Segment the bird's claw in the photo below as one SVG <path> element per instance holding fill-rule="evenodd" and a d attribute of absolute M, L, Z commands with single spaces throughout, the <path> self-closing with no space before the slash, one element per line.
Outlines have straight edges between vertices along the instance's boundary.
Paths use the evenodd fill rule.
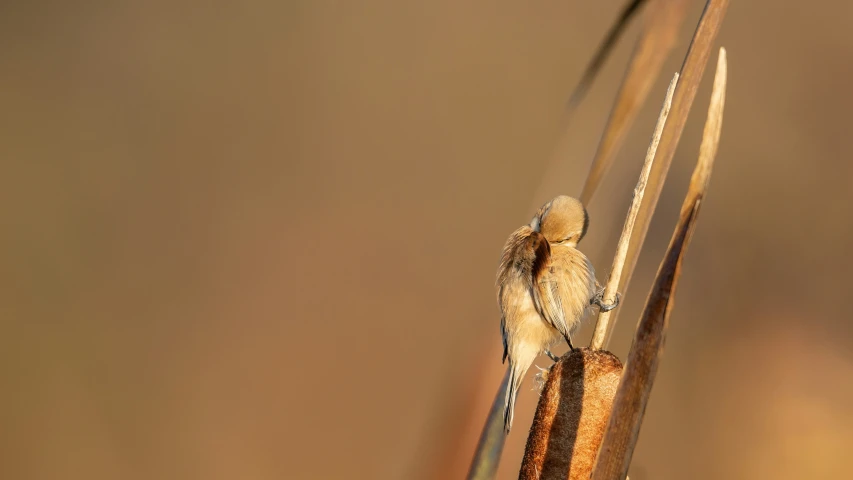
<path fill-rule="evenodd" d="M 591 303 L 599 306 L 601 312 L 607 312 L 612 310 L 618 306 L 620 302 L 621 296 L 617 291 L 614 301 L 612 304 L 603 303 L 603 291 L 593 299 Z"/>
<path fill-rule="evenodd" d="M 559 361 L 559 357 L 558 357 L 554 354 L 548 349 L 546 349 L 544 353 L 551 359 L 555 362 L 555 363 Z"/>

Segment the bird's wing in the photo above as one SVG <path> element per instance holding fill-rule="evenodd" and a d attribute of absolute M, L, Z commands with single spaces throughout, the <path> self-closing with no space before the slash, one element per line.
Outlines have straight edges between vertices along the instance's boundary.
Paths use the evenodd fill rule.
<path fill-rule="evenodd" d="M 547 260 L 550 249 L 547 242 L 539 233 L 534 231 L 530 226 L 523 226 L 512 233 L 505 243 L 502 253 L 496 281 L 498 300 L 501 311 L 501 333 L 504 347 L 503 360 L 505 362 L 508 352 L 508 333 L 506 327 L 507 319 L 516 316 L 520 307 L 518 296 L 518 290 L 529 291 L 532 286 L 532 281 L 535 271 L 542 268 Z"/>
<path fill-rule="evenodd" d="M 533 294 L 534 302 L 541 315 L 564 336 L 568 336 L 584 315 L 594 292 L 595 279 L 592 267 L 588 259 L 579 251 L 569 246 L 555 246 L 551 251 L 549 262 L 541 269 L 537 273 L 533 280 Z"/>
<path fill-rule="evenodd" d="M 522 248 L 533 231 L 529 226 L 523 226 L 512 233 L 508 238 L 503 248 L 496 280 L 498 302 L 501 312 L 501 334 L 504 348 L 502 360 L 502 364 L 506 360 L 508 352 L 506 324 L 506 317 L 516 315 L 517 304 L 511 300 L 508 290 L 509 282 L 513 280 L 513 277 L 519 275 L 518 266 L 515 261 L 518 256 L 518 252 Z"/>

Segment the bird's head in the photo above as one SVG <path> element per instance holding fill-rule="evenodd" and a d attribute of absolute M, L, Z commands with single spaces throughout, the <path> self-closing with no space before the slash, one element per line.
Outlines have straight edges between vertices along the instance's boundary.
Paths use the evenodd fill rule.
<path fill-rule="evenodd" d="M 539 232 L 551 243 L 575 247 L 585 235 L 588 228 L 589 220 L 586 210 L 580 201 L 570 196 L 562 195 L 556 197 L 541 207 L 531 222 L 530 227 L 534 230 Z"/>

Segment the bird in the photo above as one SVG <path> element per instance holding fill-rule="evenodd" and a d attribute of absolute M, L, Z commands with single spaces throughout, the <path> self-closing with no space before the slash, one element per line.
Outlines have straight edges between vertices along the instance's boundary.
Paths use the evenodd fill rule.
<path fill-rule="evenodd" d="M 584 206 L 578 199 L 565 195 L 560 195 L 545 203 L 537 212 L 529 224 L 514 231 L 507 240 L 502 251 L 496 282 L 498 302 L 501 313 L 501 333 L 503 340 L 503 363 L 509 360 L 510 375 L 505 398 L 504 425 L 507 435 L 512 427 L 515 403 L 523 378 L 537 356 L 542 352 L 556 362 L 558 358 L 551 351 L 552 347 L 564 338 L 573 351 L 571 336 L 593 304 L 598 305 L 602 311 L 612 310 L 618 303 L 618 296 L 613 304 L 602 304 L 603 289 L 599 289 L 592 262 L 576 247 L 585 235 L 589 225 L 589 216 Z"/>

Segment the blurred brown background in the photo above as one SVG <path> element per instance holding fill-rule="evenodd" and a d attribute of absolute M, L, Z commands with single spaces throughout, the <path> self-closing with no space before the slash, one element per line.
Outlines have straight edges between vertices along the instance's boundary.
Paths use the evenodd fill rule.
<path fill-rule="evenodd" d="M 562 105 L 623 2 L 539 1 L 458 2 L 326 1 L 293 2 L 4 2 L 0 8 L 0 249 L 0 479 L 368 479 L 431 478 L 452 450 L 465 457 L 474 445 L 455 436 L 480 381 L 503 371 L 494 347 L 500 343 L 493 281 L 502 242 L 543 201 L 558 193 L 578 194 L 638 29 L 632 26 L 564 136 L 561 129 Z M 729 88 L 722 142 L 711 187 L 685 266 L 667 345 L 631 471 L 632 480 L 747 478 L 841 478 L 853 468 L 853 329 L 847 304 L 852 256 L 853 144 L 850 124 L 853 47 L 851 2 L 733 1 L 718 41 L 729 52 Z M 581 247 L 605 273 L 666 85 L 682 59 L 703 3 L 696 1 L 675 50 L 610 175 L 590 206 L 591 231 Z M 652 277 L 668 241 L 696 155 L 712 77 L 706 73 L 610 348 L 623 359 Z M 499 478 L 515 478 L 537 394 L 524 388 Z"/>

